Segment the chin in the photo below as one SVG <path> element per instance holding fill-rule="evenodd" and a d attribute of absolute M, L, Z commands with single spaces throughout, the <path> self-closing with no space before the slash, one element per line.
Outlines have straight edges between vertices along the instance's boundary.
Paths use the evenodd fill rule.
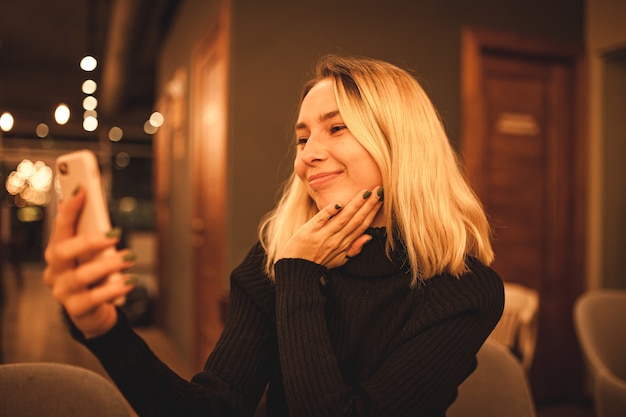
<path fill-rule="evenodd" d="M 327 206 L 329 203 L 330 205 L 331 200 L 324 198 L 317 197 L 313 197 L 313 200 L 318 210 L 320 210 Z"/>
<path fill-rule="evenodd" d="M 334 191 L 328 190 L 319 190 L 316 192 L 310 194 L 312 197 L 319 211 L 320 210 L 329 205 L 338 203 L 344 206 L 349 203 L 359 190 L 349 191 L 344 190 Z"/>

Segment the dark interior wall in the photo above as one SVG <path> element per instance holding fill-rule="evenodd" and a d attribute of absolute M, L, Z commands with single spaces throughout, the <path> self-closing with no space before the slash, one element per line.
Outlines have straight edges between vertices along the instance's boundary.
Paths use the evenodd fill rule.
<path fill-rule="evenodd" d="M 233 0 L 230 158 L 231 268 L 239 262 L 255 239 L 259 218 L 274 205 L 278 185 L 291 167 L 291 156 L 286 156 L 297 109 L 297 102 L 301 84 L 308 78 L 317 59 L 327 53 L 365 55 L 386 60 L 414 71 L 439 110 L 452 142 L 458 146 L 460 115 L 460 33 L 463 26 L 493 29 L 552 39 L 583 42 L 584 0 L 530 0 L 526 1 L 496 0 L 463 1 L 459 0 L 423 0 L 353 1 L 319 0 L 312 2 L 285 0 L 272 0 L 261 2 Z"/>

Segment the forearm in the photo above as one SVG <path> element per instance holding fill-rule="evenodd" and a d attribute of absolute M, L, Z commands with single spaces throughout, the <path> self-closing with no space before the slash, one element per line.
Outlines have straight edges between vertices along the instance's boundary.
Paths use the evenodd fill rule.
<path fill-rule="evenodd" d="M 230 407 L 213 395 L 209 384 L 201 385 L 187 381 L 180 377 L 156 357 L 149 347 L 132 329 L 120 311 L 118 323 L 108 332 L 100 337 L 85 339 L 77 328 L 71 327 L 72 335 L 94 353 L 117 386 L 139 416 L 166 416 L 182 414 L 188 416 L 203 416 L 236 415 Z"/>
<path fill-rule="evenodd" d="M 351 395 L 352 388 L 347 386 L 340 370 L 336 356 L 329 338 L 324 315 L 324 298 L 320 288 L 320 278 L 326 272 L 326 268 L 308 261 L 287 259 L 280 261 L 275 265 L 276 279 L 276 319 L 280 358 L 284 384 L 291 414 L 301 416 L 347 415 L 357 397 Z"/>

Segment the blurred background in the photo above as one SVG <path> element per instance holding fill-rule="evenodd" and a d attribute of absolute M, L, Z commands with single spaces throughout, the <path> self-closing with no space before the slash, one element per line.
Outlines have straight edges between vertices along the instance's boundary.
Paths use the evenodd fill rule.
<path fill-rule="evenodd" d="M 55 328 L 37 322 L 57 315 L 46 291 L 34 291 L 46 301 L 34 301 L 26 290 L 40 287 L 44 250 L 59 199 L 52 169 L 56 156 L 75 149 L 92 149 L 99 158 L 113 223 L 124 230 L 124 243 L 140 255 L 136 270 L 142 283 L 126 307 L 138 327 L 155 331 L 182 369 L 198 369 L 218 338 L 227 304 L 229 274 L 255 242 L 258 221 L 274 204 L 281 184 L 291 170 L 291 138 L 301 84 L 312 75 L 316 59 L 328 53 L 369 56 L 387 60 L 415 73 L 439 111 L 450 138 L 496 225 L 496 268 L 506 281 L 525 285 L 540 294 L 537 346 L 529 375 L 537 404 L 585 403 L 584 368 L 571 321 L 573 300 L 588 288 L 625 287 L 623 250 L 626 245 L 625 198 L 626 141 L 623 117 L 626 93 L 626 3 L 621 0 L 479 0 L 299 1 L 194 0 L 24 0 L 0 5 L 0 225 L 4 318 L 2 343 L 5 361 L 49 359 L 47 349 L 36 349 L 32 356 L 19 356 L 21 341 L 31 347 L 46 342 Z"/>

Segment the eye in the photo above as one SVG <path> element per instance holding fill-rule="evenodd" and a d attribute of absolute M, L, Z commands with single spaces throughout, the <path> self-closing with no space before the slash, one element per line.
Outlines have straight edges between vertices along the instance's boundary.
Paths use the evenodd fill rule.
<path fill-rule="evenodd" d="M 346 129 L 346 126 L 344 125 L 335 125 L 331 127 L 330 132 L 333 134 L 341 131 Z"/>
<path fill-rule="evenodd" d="M 296 142 L 297 146 L 304 145 L 307 143 L 308 139 L 309 138 L 298 138 Z"/>

